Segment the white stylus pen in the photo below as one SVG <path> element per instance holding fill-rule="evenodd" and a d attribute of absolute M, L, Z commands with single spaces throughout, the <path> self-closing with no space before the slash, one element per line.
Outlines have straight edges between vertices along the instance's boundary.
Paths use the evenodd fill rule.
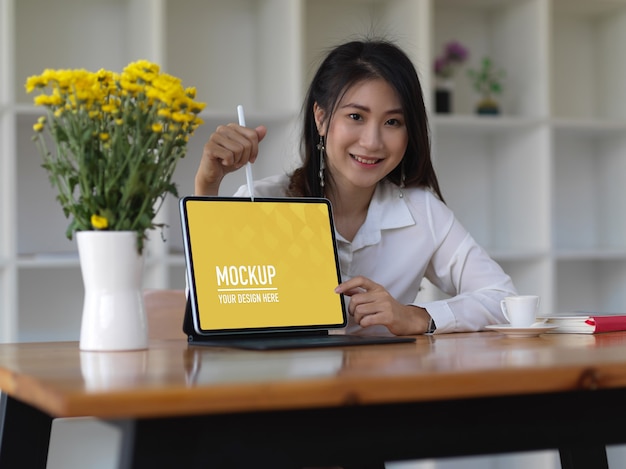
<path fill-rule="evenodd" d="M 251 163 L 248 162 L 245 169 L 246 173 L 247 184 L 250 194 L 252 202 L 254 200 L 254 185 L 253 180 Z M 243 106 L 238 104 L 237 109 L 239 125 L 243 127 L 246 126 Z"/>

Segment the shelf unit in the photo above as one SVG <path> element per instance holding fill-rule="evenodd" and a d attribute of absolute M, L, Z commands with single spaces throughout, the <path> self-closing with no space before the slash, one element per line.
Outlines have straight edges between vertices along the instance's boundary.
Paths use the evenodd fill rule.
<path fill-rule="evenodd" d="M 192 193 L 194 176 L 204 142 L 218 124 L 236 120 L 235 105 L 244 104 L 249 126 L 264 124 L 270 128 L 253 175 L 258 178 L 293 168 L 298 148 L 297 121 L 307 84 L 326 48 L 350 38 L 371 35 L 390 37 L 406 50 L 418 68 L 429 110 L 433 108 L 434 79 L 431 65 L 445 43 L 454 39 L 467 46 L 471 54 L 454 79 L 453 115 L 430 114 L 434 161 L 447 202 L 474 236 L 509 272 L 521 292 L 542 295 L 542 313 L 570 309 L 626 311 L 626 65 L 621 48 L 626 41 L 626 0 L 211 0 L 0 0 L 0 342 L 78 339 L 82 301 L 82 284 L 75 243 L 65 239 L 65 221 L 31 139 L 33 122 L 40 113 L 24 90 L 25 78 L 48 68 L 120 69 L 141 57 L 159 63 L 163 69 L 198 89 L 198 99 L 207 103 L 205 122 L 190 142 L 187 157 L 179 163 L 175 176 L 181 195 Z M 146 287 L 184 287 L 184 263 L 176 200 L 169 198 L 159 216 L 170 228 L 151 235 L 146 262 Z M 465 73 L 487 54 L 507 72 L 500 116 L 479 118 L 473 110 L 476 99 Z M 246 180 L 243 172 L 224 181 L 223 194 L 230 194 Z"/>

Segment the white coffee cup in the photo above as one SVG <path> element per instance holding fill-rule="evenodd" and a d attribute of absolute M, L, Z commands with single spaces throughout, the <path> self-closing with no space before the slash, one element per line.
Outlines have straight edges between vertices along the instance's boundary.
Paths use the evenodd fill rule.
<path fill-rule="evenodd" d="M 533 295 L 508 296 L 501 301 L 501 308 L 504 315 L 510 323 L 512 327 L 531 327 L 536 321 L 536 316 L 539 305 L 539 296 Z"/>

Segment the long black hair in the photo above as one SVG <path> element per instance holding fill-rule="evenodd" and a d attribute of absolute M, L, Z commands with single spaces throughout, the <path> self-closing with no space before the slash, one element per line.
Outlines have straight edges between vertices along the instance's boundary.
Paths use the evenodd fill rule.
<path fill-rule="evenodd" d="M 400 186 L 403 172 L 406 186 L 418 186 L 432 189 L 443 202 L 443 199 L 432 163 L 430 149 L 430 140 L 427 116 L 421 87 L 415 68 L 407 55 L 397 46 L 389 41 L 378 39 L 369 39 L 361 41 L 353 41 L 338 46 L 330 51 L 319 67 L 310 85 L 302 110 L 304 117 L 301 140 L 301 149 L 303 157 L 302 165 L 291 174 L 289 195 L 308 197 L 319 197 L 323 196 L 319 178 L 320 164 L 318 145 L 320 139 L 313 111 L 315 102 L 325 111 L 324 115 L 327 123 L 331 121 L 333 113 L 341 98 L 351 86 L 366 80 L 383 79 L 397 92 L 401 102 L 408 134 L 408 144 L 401 162 L 385 178 Z"/>

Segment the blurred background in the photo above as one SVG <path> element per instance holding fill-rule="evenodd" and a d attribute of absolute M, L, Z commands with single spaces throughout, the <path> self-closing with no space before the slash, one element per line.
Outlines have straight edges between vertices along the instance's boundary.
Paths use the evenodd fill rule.
<path fill-rule="evenodd" d="M 383 37 L 395 41 L 408 53 L 418 69 L 429 113 L 434 162 L 447 203 L 466 227 L 512 277 L 520 292 L 542 296 L 542 314 L 578 309 L 608 312 L 626 311 L 626 52 L 626 0 L 175 0 L 0 0 L 0 342 L 78 340 L 83 294 L 75 243 L 64 236 L 68 221 L 63 216 L 31 138 L 33 124 L 41 112 L 23 90 L 26 78 L 49 68 L 123 69 L 127 63 L 142 58 L 161 64 L 162 70 L 182 78 L 184 86 L 196 86 L 199 100 L 208 103 L 202 116 L 205 122 L 190 141 L 187 157 L 178 164 L 175 178 L 180 195 L 190 195 L 203 144 L 217 125 L 236 121 L 236 105 L 244 104 L 248 126 L 265 125 L 270 129 L 254 171 L 255 179 L 291 169 L 298 158 L 300 106 L 313 71 L 328 48 L 352 38 Z M 114 468 L 117 432 L 92 420 L 55 421 L 49 468 L 83 468 L 88 453 L 91 468 Z M 146 288 L 185 288 L 184 263 L 177 199 L 169 198 L 158 216 L 169 227 L 151 234 L 146 262 Z M 395 468 L 559 468 L 557 452 L 389 464 Z M 223 182 L 222 195 L 231 195 L 246 179 L 243 171 Z M 624 461 L 622 448 L 610 448 L 611 461 Z M 426 284 L 422 294 L 434 298 L 441 294 Z M 480 71 L 489 71 L 492 81 L 475 80 Z"/>

